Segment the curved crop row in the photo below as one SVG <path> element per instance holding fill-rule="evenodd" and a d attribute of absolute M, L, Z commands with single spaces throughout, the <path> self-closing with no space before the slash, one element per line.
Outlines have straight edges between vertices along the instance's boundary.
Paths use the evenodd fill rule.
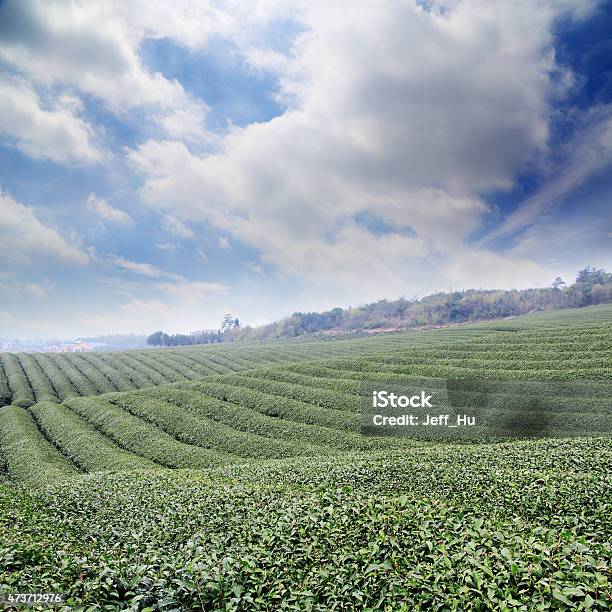
<path fill-rule="evenodd" d="M 268 380 L 289 383 L 307 387 L 312 390 L 317 389 L 326 389 L 354 395 L 360 393 L 361 387 L 360 383 L 350 380 L 337 377 L 329 378 L 318 377 L 291 370 L 287 368 L 276 368 L 258 369 L 244 372 L 241 376 L 254 378 L 258 379 L 262 378 Z M 306 367 L 297 364 L 294 368 Z"/>
<path fill-rule="evenodd" d="M 7 405 L 11 403 L 12 394 L 9 387 L 8 382 L 2 362 L 0 358 L 0 407 Z"/>
<path fill-rule="evenodd" d="M 204 360 L 199 360 L 195 358 L 191 351 L 185 350 L 168 351 L 172 358 L 177 360 L 186 367 L 198 373 L 198 378 L 202 378 L 210 374 L 214 374 L 217 372 Z"/>
<path fill-rule="evenodd" d="M 36 402 L 45 401 L 60 402 L 59 398 L 51 381 L 43 371 L 38 364 L 30 354 L 22 353 L 18 355 L 21 366 L 26 374 L 35 396 Z"/>
<path fill-rule="evenodd" d="M 156 351 L 154 358 L 164 368 L 164 372 L 170 369 L 176 372 L 181 376 L 180 380 L 190 380 L 199 379 L 204 376 L 202 372 L 203 368 L 195 369 L 192 363 L 176 355 L 171 355 L 167 354 L 166 349 L 162 351 Z"/>
<path fill-rule="evenodd" d="M 236 375 L 229 377 L 224 377 L 223 382 L 263 392 L 269 395 L 297 400 L 308 404 L 334 410 L 344 411 L 353 414 L 358 412 L 361 406 L 359 398 L 354 395 L 348 395 L 337 390 L 315 389 L 296 383 L 289 383 L 281 381 L 240 375 Z"/>
<path fill-rule="evenodd" d="M 8 474 L 11 479 L 25 485 L 38 486 L 51 484 L 58 479 L 76 474 L 77 470 L 74 465 L 55 448 L 42 434 L 26 410 L 17 406 L 0 407 L 0 450 L 5 460 Z"/>
<path fill-rule="evenodd" d="M 67 354 L 63 357 L 73 365 L 76 370 L 91 383 L 98 393 L 104 393 L 117 391 L 118 389 L 107 376 L 92 364 L 85 356 L 78 354 Z"/>
<path fill-rule="evenodd" d="M 120 391 L 127 391 L 136 388 L 135 384 L 124 371 L 121 370 L 113 360 L 107 361 L 101 357 L 102 353 L 90 353 L 83 356 L 91 366 L 95 368 L 100 372 Z"/>
<path fill-rule="evenodd" d="M 17 357 L 9 354 L 0 356 L 0 405 L 12 402 L 26 407 L 39 400 L 62 401 L 73 396 L 87 396 L 185 381 L 202 380 L 212 374 L 231 374 L 268 366 L 317 361 L 319 365 L 349 371 L 341 377 L 346 380 L 363 378 L 355 372 L 383 373 L 396 376 L 469 377 L 523 379 L 528 373 L 541 378 L 573 380 L 583 376 L 609 377 L 612 373 L 608 358 L 612 347 L 612 325 L 599 323 L 595 325 L 584 312 L 562 312 L 552 318 L 556 321 L 575 321 L 571 327 L 541 325 L 521 327 L 523 319 L 490 324 L 368 337 L 321 340 L 299 339 L 233 343 L 148 351 L 130 351 L 112 354 L 100 353 L 94 355 L 44 354 Z M 316 389 L 330 389 L 332 395 L 289 387 L 302 384 L 297 379 L 285 380 L 276 377 L 276 383 L 288 383 L 285 387 L 260 383 L 241 383 L 312 404 L 337 409 L 349 409 L 352 400 L 332 397 L 334 391 L 345 393 L 343 386 L 315 385 Z M 609 321 L 609 310 L 593 309 L 601 321 Z M 541 322 L 551 318 L 547 316 L 533 318 Z M 303 386 L 310 386 L 314 382 L 305 380 Z"/>
<path fill-rule="evenodd" d="M 497 354 L 482 357 L 466 351 L 462 356 L 448 356 L 444 354 L 430 354 L 426 355 L 412 354 L 402 354 L 398 355 L 384 354 L 374 361 L 382 364 L 403 365 L 425 365 L 430 364 L 435 360 L 436 364 L 441 365 L 481 366 L 483 363 L 492 364 L 499 368 L 522 369 L 531 369 L 535 370 L 548 366 L 567 366 L 578 365 L 584 367 L 604 367 L 610 363 L 609 355 L 590 352 L 583 354 L 569 354 L 565 356 L 550 354 L 545 356 L 535 357 L 530 353 L 508 357 Z M 370 358 L 370 362 L 375 360 Z"/>
<path fill-rule="evenodd" d="M 252 361 L 246 358 L 244 351 L 237 349 L 230 351 L 225 351 L 221 350 L 213 352 L 206 353 L 206 357 L 218 365 L 225 367 L 230 371 L 236 371 L 247 368 L 252 367 Z M 258 352 L 256 359 L 262 360 L 264 357 L 262 353 Z"/>
<path fill-rule="evenodd" d="M 202 358 L 209 367 L 216 372 L 221 374 L 232 373 L 241 369 L 240 367 L 236 367 L 235 363 L 218 354 L 213 354 L 212 352 L 202 353 L 201 356 L 194 352 L 194 358 Z"/>
<path fill-rule="evenodd" d="M 462 367 L 457 365 L 451 366 L 438 365 L 435 361 L 427 365 L 396 365 L 381 363 L 375 360 L 361 359 L 349 359 L 343 360 L 319 362 L 315 365 L 320 365 L 343 372 L 343 377 L 354 377 L 345 373 L 369 373 L 385 374 L 388 378 L 398 375 L 407 375 L 436 378 L 469 378 L 478 376 L 484 379 L 498 380 L 525 379 L 560 380 L 578 380 L 582 378 L 596 378 L 606 379 L 612 377 L 612 366 L 606 367 L 576 367 L 572 368 L 560 366 L 554 369 L 550 368 L 526 371 L 522 369 L 510 369 L 496 368 L 494 362 L 489 364 L 484 362 L 479 366 Z"/>
<path fill-rule="evenodd" d="M 73 412 L 67 406 L 46 402 L 42 402 L 34 405 L 30 410 L 41 431 L 75 464 L 87 472 L 100 471 L 114 471 L 138 469 L 151 469 L 157 467 L 153 462 L 119 447 Z"/>
<path fill-rule="evenodd" d="M 46 356 L 63 372 L 79 395 L 83 396 L 92 395 L 96 395 L 98 391 L 92 382 L 79 371 L 72 362 L 67 359 L 65 355 L 51 353 Z"/>
<path fill-rule="evenodd" d="M 237 346 L 234 352 L 239 352 L 240 357 L 238 360 L 233 354 L 231 358 L 243 364 L 243 368 L 251 368 L 257 364 L 266 364 L 273 365 L 286 362 L 288 354 L 294 356 L 294 358 L 299 358 L 299 352 L 287 352 L 282 350 L 282 346 L 266 347 L 258 347 L 250 348 L 246 346 L 239 350 Z"/>
<path fill-rule="evenodd" d="M 140 362 L 136 362 L 136 367 L 129 360 L 127 354 L 123 353 L 107 354 L 109 353 L 100 353 L 96 356 L 111 367 L 114 367 L 127 377 L 134 387 L 141 388 L 157 384 L 146 374 L 146 369 Z"/>
<path fill-rule="evenodd" d="M 186 385 L 172 385 L 133 394 L 142 398 L 143 406 L 151 398 L 164 400 L 182 409 L 186 409 L 199 418 L 206 418 L 244 432 L 267 438 L 290 441 L 295 450 L 303 449 L 303 452 L 291 454 L 327 454 L 329 450 L 338 449 L 344 450 L 370 447 L 369 441 L 351 432 L 344 432 L 316 425 L 310 425 L 267 415 L 248 407 L 217 399 L 203 394 Z M 328 447 L 324 451 L 320 447 Z M 120 398 L 123 402 L 123 393 Z"/>
<path fill-rule="evenodd" d="M 207 368 L 210 374 L 220 374 L 233 373 L 234 371 L 209 359 L 208 357 L 203 355 L 199 355 L 195 352 L 187 357 L 187 358 L 192 360 L 201 365 Z"/>
<path fill-rule="evenodd" d="M 212 420 L 201 413 L 197 415 L 181 406 L 159 399 L 156 394 L 142 395 L 137 392 L 130 394 L 119 394 L 107 397 L 109 401 L 134 415 L 152 423 L 182 442 L 241 457 L 266 459 L 279 458 L 298 455 L 323 453 L 323 450 L 304 442 L 291 442 L 257 434 L 251 431 L 245 432 L 218 421 Z"/>
<path fill-rule="evenodd" d="M 75 412 L 112 440 L 119 446 L 154 462 L 171 468 L 208 467 L 225 464 L 232 459 L 227 456 L 214 451 L 183 443 L 148 422 L 121 409 L 103 398 L 74 398 L 64 403 Z"/>
<path fill-rule="evenodd" d="M 35 403 L 35 396 L 27 377 L 18 359 L 17 355 L 9 353 L 2 353 L 0 357 L 12 396 L 12 404 L 17 406 L 28 407 Z"/>
<path fill-rule="evenodd" d="M 237 388 L 232 385 L 219 382 L 211 383 L 204 381 L 190 384 L 191 388 L 221 400 L 249 407 L 267 415 L 314 425 L 319 425 L 339 430 L 356 431 L 359 425 L 359 416 L 338 410 L 332 410 L 277 396 L 272 396 L 257 390 L 243 387 Z"/>
<path fill-rule="evenodd" d="M 145 353 L 130 352 L 130 357 L 138 361 L 150 369 L 167 382 L 180 382 L 186 380 L 186 376 L 184 375 L 174 367 L 164 363 L 160 360 L 158 355 L 151 356 Z"/>
<path fill-rule="evenodd" d="M 54 389 L 59 400 L 62 401 L 71 397 L 77 397 L 79 393 L 65 373 L 58 366 L 55 360 L 51 358 L 51 354 L 36 353 L 31 356 L 48 379 L 53 382 Z"/>
<path fill-rule="evenodd" d="M 120 358 L 126 367 L 131 369 L 143 377 L 148 381 L 148 385 L 154 385 L 167 384 L 174 381 L 172 378 L 163 374 L 148 364 L 139 359 L 131 352 L 129 353 L 123 353 Z"/>

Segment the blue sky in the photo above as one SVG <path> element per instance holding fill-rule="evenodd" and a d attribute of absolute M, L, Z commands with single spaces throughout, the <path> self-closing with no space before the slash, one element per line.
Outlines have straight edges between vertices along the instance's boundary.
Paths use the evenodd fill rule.
<path fill-rule="evenodd" d="M 419 296 L 450 288 L 516 288 L 549 285 L 557 275 L 570 281 L 578 268 L 590 265 L 612 268 L 612 3 L 580 0 L 531 3 L 443 0 L 424 4 L 392 0 L 353 3 L 349 13 L 341 3 L 261 0 L 247 3 L 180 0 L 174 3 L 0 0 L 0 337 L 70 337 L 112 332 L 186 331 L 217 326 L 226 311 L 254 326 L 302 310 L 348 306 L 386 297 Z"/>

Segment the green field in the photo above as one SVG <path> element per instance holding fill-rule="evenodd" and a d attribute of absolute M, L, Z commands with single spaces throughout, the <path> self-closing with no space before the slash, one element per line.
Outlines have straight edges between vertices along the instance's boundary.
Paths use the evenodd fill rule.
<path fill-rule="evenodd" d="M 404 377 L 557 381 L 612 380 L 612 306 L 599 306 L 442 329 L 342 340 L 292 340 L 86 355 L 0 355 L 0 541 L 0 590 L 9 592 L 63 592 L 71 609 L 161 609 L 261 610 L 609 609 L 612 598 L 612 444 L 609 437 L 458 443 L 363 437 L 359 432 L 361 381 Z M 610 418 L 608 403 L 601 418 Z"/>
<path fill-rule="evenodd" d="M 603 305 L 580 309 L 560 311 L 547 311 L 510 319 L 426 331 L 398 333 L 364 338 L 315 340 L 303 339 L 236 343 L 167 349 L 105 353 L 69 354 L 52 354 L 0 353 L 0 407 L 11 404 L 27 408 L 38 402 L 46 401 L 61 402 L 72 397 L 89 396 L 186 381 L 199 380 L 210 375 L 232 373 L 251 369 L 258 366 L 315 360 L 325 358 L 378 353 L 417 346 L 470 340 L 492 331 L 510 331 L 575 326 L 586 327 L 609 323 L 612 318 L 612 305 Z"/>
<path fill-rule="evenodd" d="M 15 405 L 27 408 L 38 402 L 47 401 L 60 402 L 73 397 L 89 396 L 193 380 L 200 380 L 210 375 L 233 373 L 264 365 L 273 365 L 347 355 L 385 351 L 408 345 L 466 339 L 485 333 L 481 328 L 465 326 L 427 332 L 398 334 L 378 337 L 317 341 L 304 339 L 205 345 L 196 347 L 104 353 L 64 354 L 43 353 L 27 354 L 0 353 L 0 406 Z"/>

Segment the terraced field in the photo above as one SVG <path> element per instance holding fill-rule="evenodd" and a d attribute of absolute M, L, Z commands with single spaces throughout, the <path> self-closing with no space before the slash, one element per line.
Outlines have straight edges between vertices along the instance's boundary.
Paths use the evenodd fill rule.
<path fill-rule="evenodd" d="M 351 340 L 266 343 L 86 356 L 1 356 L 12 398 L 25 378 L 32 393 L 19 395 L 22 404 L 0 408 L 0 590 L 66 592 L 71 610 L 92 604 L 109 609 L 289 609 L 300 610 L 357 609 L 610 609 L 612 550 L 612 444 L 609 437 L 459 444 L 364 436 L 359 433 L 361 381 L 405 377 L 501 380 L 612 381 L 612 308 L 598 307 L 471 326 Z M 81 359 L 96 357 L 101 368 L 86 369 Z M 63 398 L 57 394 L 61 380 L 73 385 Z M 600 410 L 604 424 L 611 418 L 609 401 Z M 574 399 L 561 397 L 554 401 L 572 408 Z"/>
<path fill-rule="evenodd" d="M 78 354 L 50 354 L 0 353 L 0 405 L 15 405 L 27 408 L 38 402 L 47 401 L 60 402 L 73 397 L 90 396 L 119 391 L 125 391 L 177 382 L 200 380 L 208 376 L 243 371 L 259 366 L 306 361 L 357 354 L 362 355 L 418 346 L 471 340 L 491 331 L 512 331 L 534 329 L 547 329 L 572 325 L 588 327 L 609 322 L 612 318 L 612 305 L 604 305 L 564 311 L 551 311 L 499 321 L 452 327 L 428 331 L 408 332 L 363 338 L 319 341 L 298 339 L 294 340 L 243 343 L 155 350 Z"/>
<path fill-rule="evenodd" d="M 200 380 L 208 376 L 236 372 L 267 364 L 272 365 L 366 352 L 375 352 L 392 349 L 407 344 L 459 340 L 482 334 L 482 330 L 466 327 L 414 334 L 401 334 L 379 337 L 323 341 L 301 340 L 240 343 L 229 345 L 213 345 L 181 348 L 107 353 L 61 354 L 45 353 L 25 354 L 0 353 L 0 406 L 15 405 L 26 408 L 40 401 L 60 402 L 73 397 L 90 396 L 119 391 L 125 391 L 183 381 Z"/>

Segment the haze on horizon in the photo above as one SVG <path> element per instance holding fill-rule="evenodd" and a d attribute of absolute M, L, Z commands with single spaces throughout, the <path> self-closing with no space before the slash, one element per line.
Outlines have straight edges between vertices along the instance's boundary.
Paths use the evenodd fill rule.
<path fill-rule="evenodd" d="M 539 2 L 468 0 L 352 2 L 350 12 L 343 3 L 314 0 L 95 2 L 59 0 L 3 0 L 0 9 L 0 337 L 72 337 L 111 333 L 181 332 L 217 326 L 226 311 L 255 326 L 301 310 L 322 310 L 384 298 L 411 297 L 448 289 L 548 287 L 558 275 L 568 282 L 587 264 L 612 270 L 612 2 L 589 0 L 543 0 Z"/>

